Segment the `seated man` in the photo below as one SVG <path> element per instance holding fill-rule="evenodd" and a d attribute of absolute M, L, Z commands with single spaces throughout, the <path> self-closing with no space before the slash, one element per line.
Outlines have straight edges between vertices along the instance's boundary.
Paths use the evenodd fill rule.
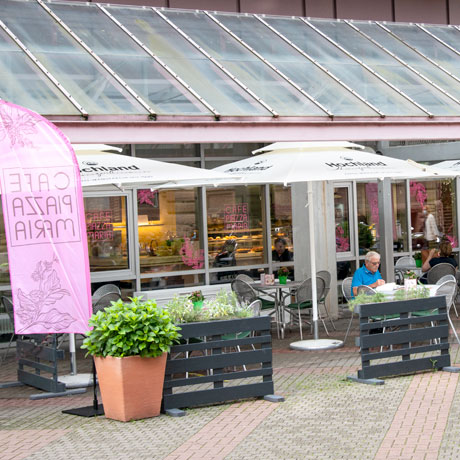
<path fill-rule="evenodd" d="M 352 295 L 353 297 L 357 295 L 357 291 L 359 286 L 364 285 L 374 288 L 381 285 L 385 284 L 385 282 L 382 278 L 378 268 L 380 264 L 380 256 L 377 252 L 371 251 L 366 254 L 365 258 L 364 265 L 357 270 L 356 271 L 353 276 L 352 285 Z"/>
<path fill-rule="evenodd" d="M 283 262 L 292 261 L 293 257 L 292 253 L 286 248 L 287 244 L 286 240 L 283 238 L 276 238 L 274 242 L 274 249 L 272 252 L 272 258 L 273 262 Z"/>
<path fill-rule="evenodd" d="M 438 264 L 443 263 L 448 263 L 457 268 L 458 265 L 456 260 L 452 256 L 452 247 L 449 241 L 442 241 L 439 246 L 439 250 L 435 248 L 431 249 L 427 258 L 422 266 L 422 271 L 424 274 L 420 279 L 420 283 L 427 284 L 427 272 L 433 267 Z"/>

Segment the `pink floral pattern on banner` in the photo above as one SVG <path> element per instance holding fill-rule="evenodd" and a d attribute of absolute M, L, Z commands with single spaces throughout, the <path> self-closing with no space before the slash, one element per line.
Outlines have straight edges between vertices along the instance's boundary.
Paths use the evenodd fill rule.
<path fill-rule="evenodd" d="M 82 192 L 78 164 L 70 143 L 60 131 L 43 117 L 22 107 L 0 101 L 0 152 L 2 159 L 0 166 L 0 177 L 2 198 L 15 319 L 15 332 L 22 334 L 47 333 L 85 333 L 88 329 L 88 322 L 91 311 L 91 298 L 88 256 Z"/>

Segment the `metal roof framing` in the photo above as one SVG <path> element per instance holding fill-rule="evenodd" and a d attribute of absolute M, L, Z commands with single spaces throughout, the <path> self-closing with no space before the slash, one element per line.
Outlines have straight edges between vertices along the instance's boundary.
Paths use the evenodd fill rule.
<path fill-rule="evenodd" d="M 204 55 L 215 65 L 234 81 L 240 87 L 260 104 L 271 113 L 273 117 L 278 117 L 279 115 L 277 112 L 245 85 L 227 69 L 199 45 L 187 34 L 182 30 L 172 21 L 163 14 L 159 9 L 152 7 L 152 10 L 156 13 L 167 23 L 191 44 L 200 52 Z"/>
<path fill-rule="evenodd" d="M 292 86 L 304 96 L 323 111 L 330 117 L 334 117 L 333 113 L 316 100 L 304 90 L 295 82 L 287 76 L 280 70 L 250 46 L 236 34 L 223 24 L 209 12 L 205 11 L 204 10 L 204 14 L 208 17 L 243 46 L 253 54 Z"/>
<path fill-rule="evenodd" d="M 444 94 L 458 104 L 460 104 L 460 101 L 456 97 L 452 95 L 421 73 L 406 62 L 381 44 L 376 40 L 371 37 L 364 32 L 359 29 L 356 25 L 352 23 L 348 20 L 344 20 L 345 23 L 368 40 L 372 42 L 376 46 L 396 60 L 409 70 L 414 73 L 436 89 Z"/>
<path fill-rule="evenodd" d="M 220 118 L 220 113 L 200 95 L 187 83 L 178 75 L 165 63 L 157 56 L 131 32 L 112 15 L 104 6 L 100 4 L 95 5 L 105 14 L 119 27 L 138 45 L 167 72 L 180 84 L 209 110 L 213 113 L 217 120 Z"/>
<path fill-rule="evenodd" d="M 52 11 L 44 4 L 42 0 L 36 0 L 39 5 L 56 21 L 58 22 L 60 26 L 64 28 L 68 34 L 82 46 L 98 63 L 132 96 L 133 96 L 140 105 L 149 112 L 149 114 L 152 118 L 156 118 L 156 112 L 113 70 L 76 34 Z"/>
<path fill-rule="evenodd" d="M 56 87 L 69 101 L 81 114 L 83 117 L 88 118 L 88 113 L 83 107 L 59 82 L 21 41 L 4 23 L 4 22 L 0 20 L 0 26 L 5 32 L 24 52 L 29 58 L 38 68 Z"/>
<path fill-rule="evenodd" d="M 435 116 L 428 110 L 415 101 L 409 96 L 386 79 L 364 62 L 358 58 L 348 51 L 334 40 L 314 26 L 311 22 L 304 18 L 300 18 L 301 21 L 314 30 L 324 38 L 347 55 L 348 56 L 363 67 L 370 72 L 380 80 L 410 102 L 416 106 L 430 117 Z"/>

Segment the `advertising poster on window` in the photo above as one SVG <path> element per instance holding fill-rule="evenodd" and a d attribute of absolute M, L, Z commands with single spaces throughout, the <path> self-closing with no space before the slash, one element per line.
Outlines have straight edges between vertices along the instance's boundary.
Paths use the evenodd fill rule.
<path fill-rule="evenodd" d="M 91 311 L 91 297 L 84 207 L 78 165 L 71 144 L 56 127 L 39 115 L 26 109 L 6 102 L 0 102 L 0 152 L 2 159 L 0 170 L 1 192 L 7 242 L 9 267 L 14 308 L 15 330 L 16 334 L 59 333 L 85 333 L 88 329 L 88 322 Z"/>

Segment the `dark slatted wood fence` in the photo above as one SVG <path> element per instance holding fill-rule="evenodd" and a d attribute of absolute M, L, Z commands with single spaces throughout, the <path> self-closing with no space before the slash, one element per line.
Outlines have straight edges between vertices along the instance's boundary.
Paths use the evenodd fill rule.
<path fill-rule="evenodd" d="M 183 343 L 172 347 L 167 362 L 163 398 L 163 410 L 175 409 L 252 397 L 259 397 L 273 394 L 274 389 L 272 374 L 272 350 L 270 330 L 271 317 L 254 317 L 241 319 L 184 324 L 180 325 Z M 206 388 L 186 388 L 192 385 L 201 385 L 206 384 Z M 237 385 L 229 384 L 238 379 Z M 181 392 L 173 391 L 180 388 Z"/>
<path fill-rule="evenodd" d="M 65 392 L 66 388 L 65 384 L 58 381 L 58 360 L 64 359 L 64 351 L 57 349 L 57 340 L 55 334 L 49 335 L 38 335 L 21 336 L 17 341 L 18 377 L 18 381 L 30 386 L 53 393 Z"/>
<path fill-rule="evenodd" d="M 445 296 L 436 296 L 431 298 L 368 304 L 360 305 L 360 337 L 362 369 L 358 371 L 358 379 L 369 379 L 413 373 L 417 371 L 439 369 L 450 366 L 449 344 L 448 340 L 449 328 Z M 396 318 L 389 319 L 389 315 L 395 315 Z M 418 316 L 421 312 L 425 312 L 425 316 Z"/>

